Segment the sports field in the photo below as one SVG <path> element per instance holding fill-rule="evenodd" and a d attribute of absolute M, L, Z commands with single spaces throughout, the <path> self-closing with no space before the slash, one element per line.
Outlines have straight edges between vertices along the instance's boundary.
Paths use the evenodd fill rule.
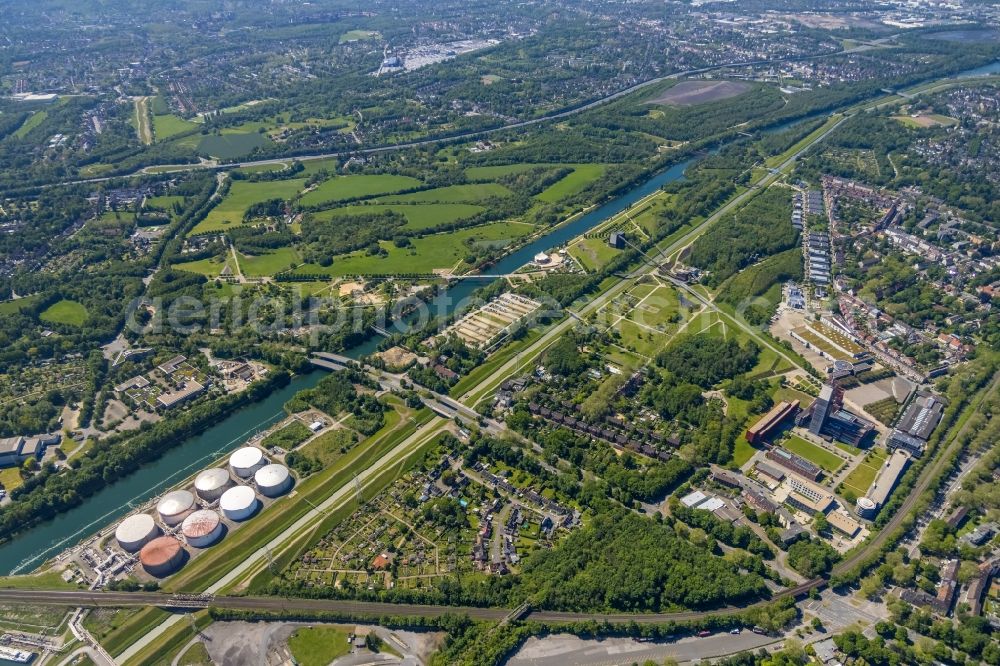
<path fill-rule="evenodd" d="M 86 321 L 89 315 L 85 306 L 77 302 L 64 299 L 53 304 L 39 315 L 40 319 L 45 322 L 75 326 L 82 326 Z"/>
<path fill-rule="evenodd" d="M 382 204 L 349 206 L 320 212 L 315 215 L 317 219 L 332 219 L 337 217 L 394 211 L 406 217 L 407 221 L 403 228 L 407 230 L 418 230 L 427 229 L 473 217 L 486 209 L 481 206 L 459 203 L 405 204 L 388 205 Z"/>
<path fill-rule="evenodd" d="M 242 224 L 244 212 L 253 204 L 276 198 L 291 199 L 301 190 L 305 183 L 305 179 L 292 179 L 290 180 L 266 181 L 258 182 L 234 181 L 224 199 L 209 212 L 205 219 L 192 230 L 191 235 L 221 231 L 231 226 Z"/>
<path fill-rule="evenodd" d="M 300 203 L 305 206 L 317 206 L 322 204 L 387 194 L 422 186 L 421 181 L 407 176 L 381 174 L 379 175 L 360 175 L 338 176 L 325 181 L 316 188 L 303 196 Z"/>
<path fill-rule="evenodd" d="M 793 453 L 814 463 L 823 469 L 828 472 L 834 472 L 844 464 L 844 459 L 829 451 L 805 440 L 797 436 L 793 435 L 783 442 L 781 446 Z"/>

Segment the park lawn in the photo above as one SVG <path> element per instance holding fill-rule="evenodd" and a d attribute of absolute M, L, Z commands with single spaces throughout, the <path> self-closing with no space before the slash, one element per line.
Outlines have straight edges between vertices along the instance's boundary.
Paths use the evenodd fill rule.
<path fill-rule="evenodd" d="M 638 323 L 655 328 L 659 328 L 669 325 L 680 323 L 680 303 L 676 291 L 669 287 L 657 287 L 647 295 L 638 297 L 642 299 L 630 312 L 628 318 Z"/>
<path fill-rule="evenodd" d="M 497 183 L 476 183 L 447 186 L 379 199 L 379 203 L 444 203 L 479 202 L 492 197 L 507 197 L 513 194 L 509 189 Z"/>
<path fill-rule="evenodd" d="M 412 248 L 398 248 L 390 241 L 381 241 L 380 245 L 387 252 L 387 256 L 371 256 L 361 251 L 335 257 L 332 266 L 306 265 L 296 272 L 334 276 L 360 275 L 428 274 L 437 269 L 451 269 L 465 266 L 464 259 L 468 253 L 466 241 L 473 243 L 508 243 L 531 232 L 532 226 L 501 223 L 494 223 L 441 234 L 435 234 L 412 240 Z"/>
<path fill-rule="evenodd" d="M 832 453 L 797 436 L 793 435 L 783 442 L 781 445 L 789 451 L 816 464 L 828 472 L 834 472 L 844 464 L 844 459 Z"/>
<path fill-rule="evenodd" d="M 622 346 L 646 357 L 653 357 L 658 351 L 664 347 L 667 341 L 667 336 L 663 333 L 645 328 L 628 319 L 623 319 L 611 327 L 619 331 Z"/>
<path fill-rule="evenodd" d="M 423 185 L 422 181 L 406 176 L 381 174 L 379 175 L 359 175 L 337 176 L 323 182 L 319 186 L 302 196 L 301 201 L 302 206 L 315 206 L 328 203 L 382 195 L 419 187 Z"/>
<path fill-rule="evenodd" d="M 197 146 L 197 152 L 215 158 L 224 159 L 235 159 L 249 154 L 257 148 L 267 146 L 272 144 L 271 140 L 264 134 L 257 132 L 224 132 L 218 135 L 212 134 L 202 137 Z"/>
<path fill-rule="evenodd" d="M 844 480 L 841 485 L 841 490 L 850 489 L 858 497 L 864 496 L 867 492 L 878 473 L 886 458 L 886 452 L 880 449 L 872 449 L 865 458 Z"/>
<path fill-rule="evenodd" d="M 200 274 L 209 277 L 219 277 L 228 263 L 229 256 L 228 254 L 224 257 L 212 257 L 204 259 L 175 264 L 171 267 L 175 269 Z"/>
<path fill-rule="evenodd" d="M 580 164 L 572 165 L 573 172 L 542 191 L 535 198 L 547 203 L 554 203 L 573 195 L 581 191 L 604 174 L 605 166 L 601 164 Z"/>
<path fill-rule="evenodd" d="M 349 635 L 346 630 L 332 626 L 301 627 L 288 638 L 288 646 L 297 663 L 301 666 L 326 666 L 336 659 L 349 653 L 351 646 L 348 640 Z"/>
<path fill-rule="evenodd" d="M 297 252 L 293 247 L 282 247 L 268 253 L 254 256 L 246 255 L 238 255 L 241 272 L 248 277 L 257 277 L 272 276 L 287 270 L 302 261 Z"/>
<path fill-rule="evenodd" d="M 331 219 L 338 217 L 353 215 L 373 214 L 388 211 L 396 212 L 406 217 L 407 222 L 402 228 L 406 230 L 423 230 L 470 218 L 484 211 L 484 207 L 470 204 L 456 203 L 432 203 L 434 204 L 394 205 L 379 204 L 373 205 L 357 205 L 323 211 L 316 214 L 317 219 Z"/>
<path fill-rule="evenodd" d="M 25 137 L 34 129 L 39 126 L 44 122 L 48 115 L 47 111 L 43 110 L 39 110 L 30 115 L 12 135 L 16 138 L 21 139 Z"/>
<path fill-rule="evenodd" d="M 86 321 L 89 315 L 85 306 L 77 302 L 64 299 L 55 303 L 40 314 L 40 319 L 45 322 L 75 326 L 82 326 Z"/>
<path fill-rule="evenodd" d="M 153 116 L 153 124 L 155 140 L 159 142 L 165 141 L 182 134 L 184 134 L 201 128 L 201 125 L 182 118 L 174 114 L 158 114 Z"/>
<path fill-rule="evenodd" d="M 735 466 L 740 467 L 747 463 L 750 459 L 758 450 L 750 444 L 742 434 L 735 441 L 732 461 Z"/>
<path fill-rule="evenodd" d="M 610 246 L 602 238 L 585 238 L 570 246 L 568 253 L 576 259 L 589 271 L 597 271 L 617 256 L 622 251 Z"/>
<path fill-rule="evenodd" d="M 301 190 L 305 183 L 305 179 L 293 179 L 260 182 L 234 181 L 224 199 L 211 210 L 206 217 L 192 230 L 191 235 L 221 231 L 232 225 L 239 225 L 243 223 L 243 215 L 251 205 L 275 198 L 290 199 Z"/>

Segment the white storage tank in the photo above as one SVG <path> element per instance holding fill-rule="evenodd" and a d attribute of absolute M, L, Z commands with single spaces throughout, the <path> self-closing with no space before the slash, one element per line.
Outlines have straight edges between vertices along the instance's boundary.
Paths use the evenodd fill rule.
<path fill-rule="evenodd" d="M 212 545 L 223 535 L 223 524 L 218 513 L 212 510 L 202 509 L 194 512 L 183 521 L 181 530 L 188 544 L 193 547 L 202 548 Z"/>
<path fill-rule="evenodd" d="M 228 470 L 221 468 L 211 468 L 203 471 L 196 477 L 195 484 L 195 489 L 198 495 L 206 501 L 213 502 L 219 499 L 226 490 L 232 487 L 233 483 L 230 477 Z"/>
<path fill-rule="evenodd" d="M 265 466 L 268 462 L 261 450 L 256 447 L 250 446 L 236 450 L 230 457 L 230 465 L 234 473 L 241 478 L 252 478 L 255 472 Z"/>
<path fill-rule="evenodd" d="M 292 480 L 288 468 L 283 465 L 277 464 L 270 464 L 257 471 L 254 478 L 259 492 L 266 497 L 275 497 L 285 493 L 291 488 Z"/>
<path fill-rule="evenodd" d="M 184 563 L 185 552 L 179 540 L 171 536 L 162 536 L 147 543 L 140 551 L 140 561 L 146 572 L 155 577 L 163 577 L 175 572 Z"/>
<path fill-rule="evenodd" d="M 257 508 L 258 502 L 256 495 L 253 489 L 247 486 L 236 486 L 226 491 L 222 496 L 220 500 L 219 506 L 225 516 L 230 519 L 236 521 L 244 520 L 253 515 Z"/>
<path fill-rule="evenodd" d="M 120 523 L 116 530 L 115 535 L 119 545 L 122 549 L 130 553 L 139 551 L 144 545 L 159 535 L 160 531 L 152 516 L 144 513 L 140 513 L 128 517 Z"/>
<path fill-rule="evenodd" d="M 157 511 L 164 523 L 169 526 L 173 526 L 180 523 L 196 508 L 194 495 L 190 491 L 184 490 L 178 490 L 165 494 L 157 504 Z"/>

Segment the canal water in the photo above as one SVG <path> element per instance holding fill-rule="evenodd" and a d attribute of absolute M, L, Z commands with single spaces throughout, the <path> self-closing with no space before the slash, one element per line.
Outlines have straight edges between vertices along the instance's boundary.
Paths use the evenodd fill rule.
<path fill-rule="evenodd" d="M 240 409 L 204 432 L 171 449 L 158 459 L 86 499 L 81 505 L 18 535 L 11 541 L 0 546 L 0 575 L 29 572 L 66 548 L 104 528 L 163 491 L 204 468 L 226 453 L 235 449 L 251 436 L 281 420 L 285 416 L 281 406 L 298 391 L 313 386 L 325 375 L 321 370 L 292 378 L 289 384 L 261 401 Z M 665 184 L 680 179 L 694 159 L 690 159 L 656 174 L 636 187 L 526 245 L 502 259 L 489 270 L 491 274 L 511 273 L 533 259 L 535 254 L 562 245 L 652 193 Z M 474 292 L 496 278 L 458 281 L 435 297 L 431 310 L 434 315 L 448 314 L 467 301 Z M 374 351 L 381 338 L 374 337 L 343 353 L 358 359 Z"/>
<path fill-rule="evenodd" d="M 233 450 L 256 432 L 265 429 L 283 418 L 282 405 L 299 390 L 314 386 L 325 374 L 318 371 L 293 378 L 289 384 L 261 401 L 240 409 L 201 434 L 189 439 L 129 476 L 103 489 L 77 507 L 19 535 L 12 541 L 0 546 L 0 575 L 28 572 L 69 546 L 102 529 L 169 487 L 192 475 L 226 453 Z M 636 187 L 524 246 L 502 259 L 489 270 L 492 275 L 511 273 L 532 260 L 535 254 L 560 246 L 642 199 L 666 184 L 678 180 L 697 158 L 692 158 L 656 174 Z M 469 300 L 472 294 L 496 278 L 459 281 L 440 293 L 433 301 L 431 311 L 435 316 L 449 314 Z M 981 76 L 1000 73 L 1000 61 L 959 73 L 956 77 Z M 343 353 L 358 359 L 374 351 L 380 339 L 373 338 Z M 768 132 L 780 131 L 808 118 L 801 118 L 768 129 Z"/>

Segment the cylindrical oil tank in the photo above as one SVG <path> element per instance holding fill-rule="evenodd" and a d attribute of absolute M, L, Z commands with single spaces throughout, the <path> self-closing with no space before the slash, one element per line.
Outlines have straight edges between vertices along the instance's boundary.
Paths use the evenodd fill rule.
<path fill-rule="evenodd" d="M 283 465 L 277 464 L 270 464 L 257 471 L 254 478 L 259 492 L 266 497 L 276 497 L 286 492 L 290 489 L 292 481 L 288 468 Z"/>
<path fill-rule="evenodd" d="M 162 577 L 174 573 L 184 562 L 184 551 L 179 540 L 171 536 L 161 536 L 147 543 L 140 551 L 140 561 L 145 571 L 153 576 Z"/>
<path fill-rule="evenodd" d="M 235 486 L 224 493 L 220 500 L 219 506 L 225 516 L 230 519 L 237 521 L 244 520 L 253 515 L 258 505 L 258 501 L 255 493 L 253 489 L 247 486 Z"/>
<path fill-rule="evenodd" d="M 211 510 L 199 510 L 191 514 L 183 521 L 181 530 L 188 544 L 194 547 L 202 548 L 212 545 L 221 537 L 223 530 L 223 525 L 219 514 Z"/>
<path fill-rule="evenodd" d="M 233 485 L 228 470 L 220 467 L 218 468 L 211 468 L 203 471 L 196 477 L 195 484 L 195 489 L 198 495 L 206 501 L 213 502 L 219 499 L 225 491 Z"/>
<path fill-rule="evenodd" d="M 152 516 L 144 513 L 140 513 L 128 517 L 122 521 L 116 529 L 115 536 L 121 548 L 128 552 L 137 552 L 147 543 L 158 536 L 160 531 Z"/>
<path fill-rule="evenodd" d="M 186 490 L 178 490 L 165 494 L 157 504 L 157 511 L 165 524 L 171 526 L 179 524 L 196 508 L 194 495 L 190 492 Z"/>
<path fill-rule="evenodd" d="M 256 447 L 250 446 L 236 450 L 230 457 L 230 465 L 236 475 L 242 478 L 251 478 L 257 470 L 265 466 L 268 462 L 261 450 Z"/>

